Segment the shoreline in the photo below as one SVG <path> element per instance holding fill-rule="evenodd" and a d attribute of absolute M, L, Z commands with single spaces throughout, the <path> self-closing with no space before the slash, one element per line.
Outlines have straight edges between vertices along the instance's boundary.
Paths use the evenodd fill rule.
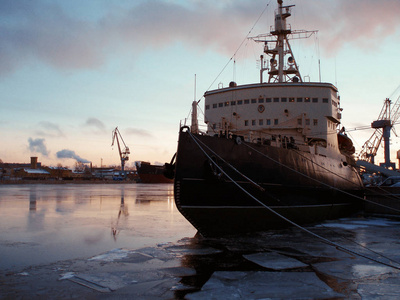
<path fill-rule="evenodd" d="M 34 184 L 136 184 L 137 182 L 133 180 L 122 181 L 106 180 L 0 180 L 0 185 L 13 185 Z"/>

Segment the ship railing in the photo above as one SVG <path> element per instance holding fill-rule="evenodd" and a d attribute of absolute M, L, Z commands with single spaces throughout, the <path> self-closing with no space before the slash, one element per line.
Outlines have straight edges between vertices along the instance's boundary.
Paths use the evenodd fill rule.
<path fill-rule="evenodd" d="M 270 28 L 270 32 L 273 34 L 275 34 L 279 32 L 283 32 L 287 34 L 289 34 L 291 31 L 291 25 L 289 24 L 286 24 L 283 26 L 281 26 L 285 28 L 278 29 L 277 30 L 275 25 L 271 25 Z"/>
<path fill-rule="evenodd" d="M 298 39 L 305 39 L 310 37 L 314 34 L 318 34 L 318 30 L 314 30 L 310 31 L 306 30 L 293 30 L 293 31 L 290 29 L 290 24 L 286 26 L 289 27 L 289 29 L 290 33 L 288 34 L 287 38 L 291 40 Z M 262 34 L 252 37 L 247 38 L 251 39 L 256 42 L 264 42 L 262 43 L 268 42 L 273 43 L 271 42 L 276 42 L 276 38 L 271 34 Z M 271 32 L 274 28 L 272 24 L 271 28 Z"/>

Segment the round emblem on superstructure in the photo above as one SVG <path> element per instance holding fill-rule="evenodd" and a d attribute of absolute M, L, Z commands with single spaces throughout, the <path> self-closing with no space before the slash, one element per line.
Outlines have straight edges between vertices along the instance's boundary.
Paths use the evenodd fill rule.
<path fill-rule="evenodd" d="M 258 110 L 260 113 L 264 112 L 265 108 L 264 105 L 260 105 L 258 106 Z"/>

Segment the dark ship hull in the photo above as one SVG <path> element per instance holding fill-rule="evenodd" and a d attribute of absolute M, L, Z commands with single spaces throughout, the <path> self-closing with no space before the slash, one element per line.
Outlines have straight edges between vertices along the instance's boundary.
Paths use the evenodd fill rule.
<path fill-rule="evenodd" d="M 165 167 L 163 166 L 153 165 L 147 162 L 139 162 L 141 163 L 136 163 L 136 166 L 138 174 L 140 179 L 139 183 L 173 183 L 173 179 L 168 178 L 164 175 L 165 171 Z"/>
<path fill-rule="evenodd" d="M 174 191 L 177 208 L 203 236 L 216 236 L 266 230 L 286 227 L 291 225 L 285 218 L 298 224 L 314 223 L 319 221 L 347 216 L 361 209 L 362 184 L 356 171 L 351 165 L 351 158 L 346 162 L 288 148 L 281 148 L 235 140 L 230 138 L 199 135 L 181 130 L 179 140 L 176 161 Z"/>
<path fill-rule="evenodd" d="M 338 91 L 333 84 L 321 82 L 307 82 L 303 80 L 289 43 L 290 39 L 310 36 L 314 32 L 304 31 L 292 31 L 287 19 L 291 16 L 291 9 L 294 5 L 284 6 L 282 0 L 278 0 L 274 23 L 269 34 L 261 34 L 251 39 L 263 45 L 260 57 L 260 82 L 240 85 L 232 80 L 226 88 L 218 83 L 218 88 L 204 92 L 204 119 L 207 129 L 201 132 L 198 125 L 197 106 L 200 101 L 192 101 L 192 120 L 190 130 L 185 126 L 181 128 L 176 159 L 174 192 L 177 209 L 204 235 L 212 236 L 264 230 L 314 222 L 346 216 L 362 208 L 362 181 L 355 167 L 353 155 L 355 150 L 351 141 L 346 135 L 344 127 L 340 128 L 342 113 Z M 263 77 L 266 71 L 269 78 Z"/>

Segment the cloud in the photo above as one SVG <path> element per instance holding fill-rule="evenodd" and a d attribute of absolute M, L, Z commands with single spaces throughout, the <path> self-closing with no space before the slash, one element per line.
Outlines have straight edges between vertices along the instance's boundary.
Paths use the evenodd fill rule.
<path fill-rule="evenodd" d="M 58 68 L 68 69 L 85 68 L 89 68 L 99 64 L 101 51 L 93 51 L 92 48 L 101 47 L 101 40 L 96 39 L 98 36 L 98 29 L 93 28 L 92 24 L 69 16 L 56 4 L 40 1 L 26 1 L 18 2 L 10 0 L 0 1 L 0 19 L 3 19 L 0 29 L 0 67 L 4 68 L 4 71 L 11 71 L 24 61 L 34 58 Z"/>
<path fill-rule="evenodd" d="M 61 129 L 60 129 L 58 125 L 50 122 L 43 121 L 38 124 L 41 129 L 37 130 L 36 133 L 41 136 L 58 137 L 63 137 L 65 136 Z"/>
<path fill-rule="evenodd" d="M 47 1 L 24 1 L 2 0 L 0 6 L 0 75 L 11 72 L 27 61 L 38 60 L 55 68 L 66 70 L 91 69 L 101 67 L 111 55 L 117 56 L 124 53 L 134 54 L 143 52 L 151 48 L 160 49 L 179 43 L 200 51 L 212 49 L 231 56 L 267 4 L 264 0 L 206 1 L 187 1 L 182 4 L 164 0 L 134 1 L 122 4 L 117 1 L 108 5 L 103 14 L 98 13 L 97 17 L 84 18 L 82 14 L 76 16 L 58 4 Z M 396 0 L 334 0 L 320 1 L 315 0 L 298 2 L 292 13 L 302 17 L 304 25 L 295 29 L 317 29 L 326 36 L 321 41 L 321 46 L 328 54 L 337 51 L 347 43 L 364 50 L 368 46 L 377 46 L 383 39 L 399 30 L 400 24 L 400 2 Z M 275 10 L 276 2 L 272 1 L 267 13 L 271 14 Z M 255 34 L 267 31 L 273 19 L 269 18 L 265 29 Z M 301 18 L 291 18 L 290 23 L 297 21 Z M 93 0 L 92 5 L 102 5 Z"/>
<path fill-rule="evenodd" d="M 40 138 L 35 139 L 29 138 L 28 141 L 29 145 L 28 147 L 31 152 L 34 152 L 39 153 L 47 157 L 49 155 L 49 151 L 48 151 L 44 142 L 45 142 L 45 139 L 38 139 Z"/>
<path fill-rule="evenodd" d="M 307 16 L 302 15 L 303 21 L 301 27 L 296 29 L 319 30 L 319 35 L 321 46 L 327 54 L 332 54 L 340 50 L 344 46 L 349 45 L 367 51 L 376 51 L 381 41 L 399 31 L 400 27 L 400 2 L 397 0 L 383 0 L 379 1 L 371 0 L 329 0 L 327 1 L 302 1 L 301 6 L 297 4 L 293 11 L 300 11 Z"/>
<path fill-rule="evenodd" d="M 139 53 L 154 47 L 166 47 L 177 42 L 183 42 L 194 47 L 205 49 L 211 44 L 222 50 L 229 50 L 231 54 L 232 46 L 236 47 L 243 37 L 239 35 L 247 30 L 257 14 L 262 0 L 253 1 L 251 6 L 244 1 L 223 1 L 218 5 L 211 1 L 197 2 L 184 6 L 161 0 L 151 0 L 140 3 L 133 1 L 130 7 L 122 9 L 117 4 L 111 5 L 105 14 L 96 19 L 87 19 L 83 20 L 68 14 L 60 5 L 46 1 L 29 1 L 19 2 L 6 0 L 0 2 L 0 17 L 5 19 L 6 26 L 0 26 L 0 73 L 12 72 L 21 64 L 30 60 L 38 60 L 55 68 L 64 69 L 89 69 L 96 68 L 104 64 L 109 54 L 117 55 L 123 52 L 128 53 Z"/>
<path fill-rule="evenodd" d="M 143 129 L 131 128 L 127 128 L 124 132 L 129 135 L 135 135 L 141 137 L 153 137 L 153 135 L 148 131 Z"/>
<path fill-rule="evenodd" d="M 85 163 L 89 163 L 91 162 L 87 160 L 82 158 L 75 153 L 76 152 L 71 150 L 65 149 L 62 150 L 57 152 L 56 154 L 57 158 L 70 158 L 74 159 L 79 162 Z"/>
<path fill-rule="evenodd" d="M 90 127 L 92 127 L 96 129 L 101 132 L 105 132 L 106 131 L 106 127 L 103 122 L 96 118 L 90 118 L 86 120 L 85 125 L 85 126 Z"/>

